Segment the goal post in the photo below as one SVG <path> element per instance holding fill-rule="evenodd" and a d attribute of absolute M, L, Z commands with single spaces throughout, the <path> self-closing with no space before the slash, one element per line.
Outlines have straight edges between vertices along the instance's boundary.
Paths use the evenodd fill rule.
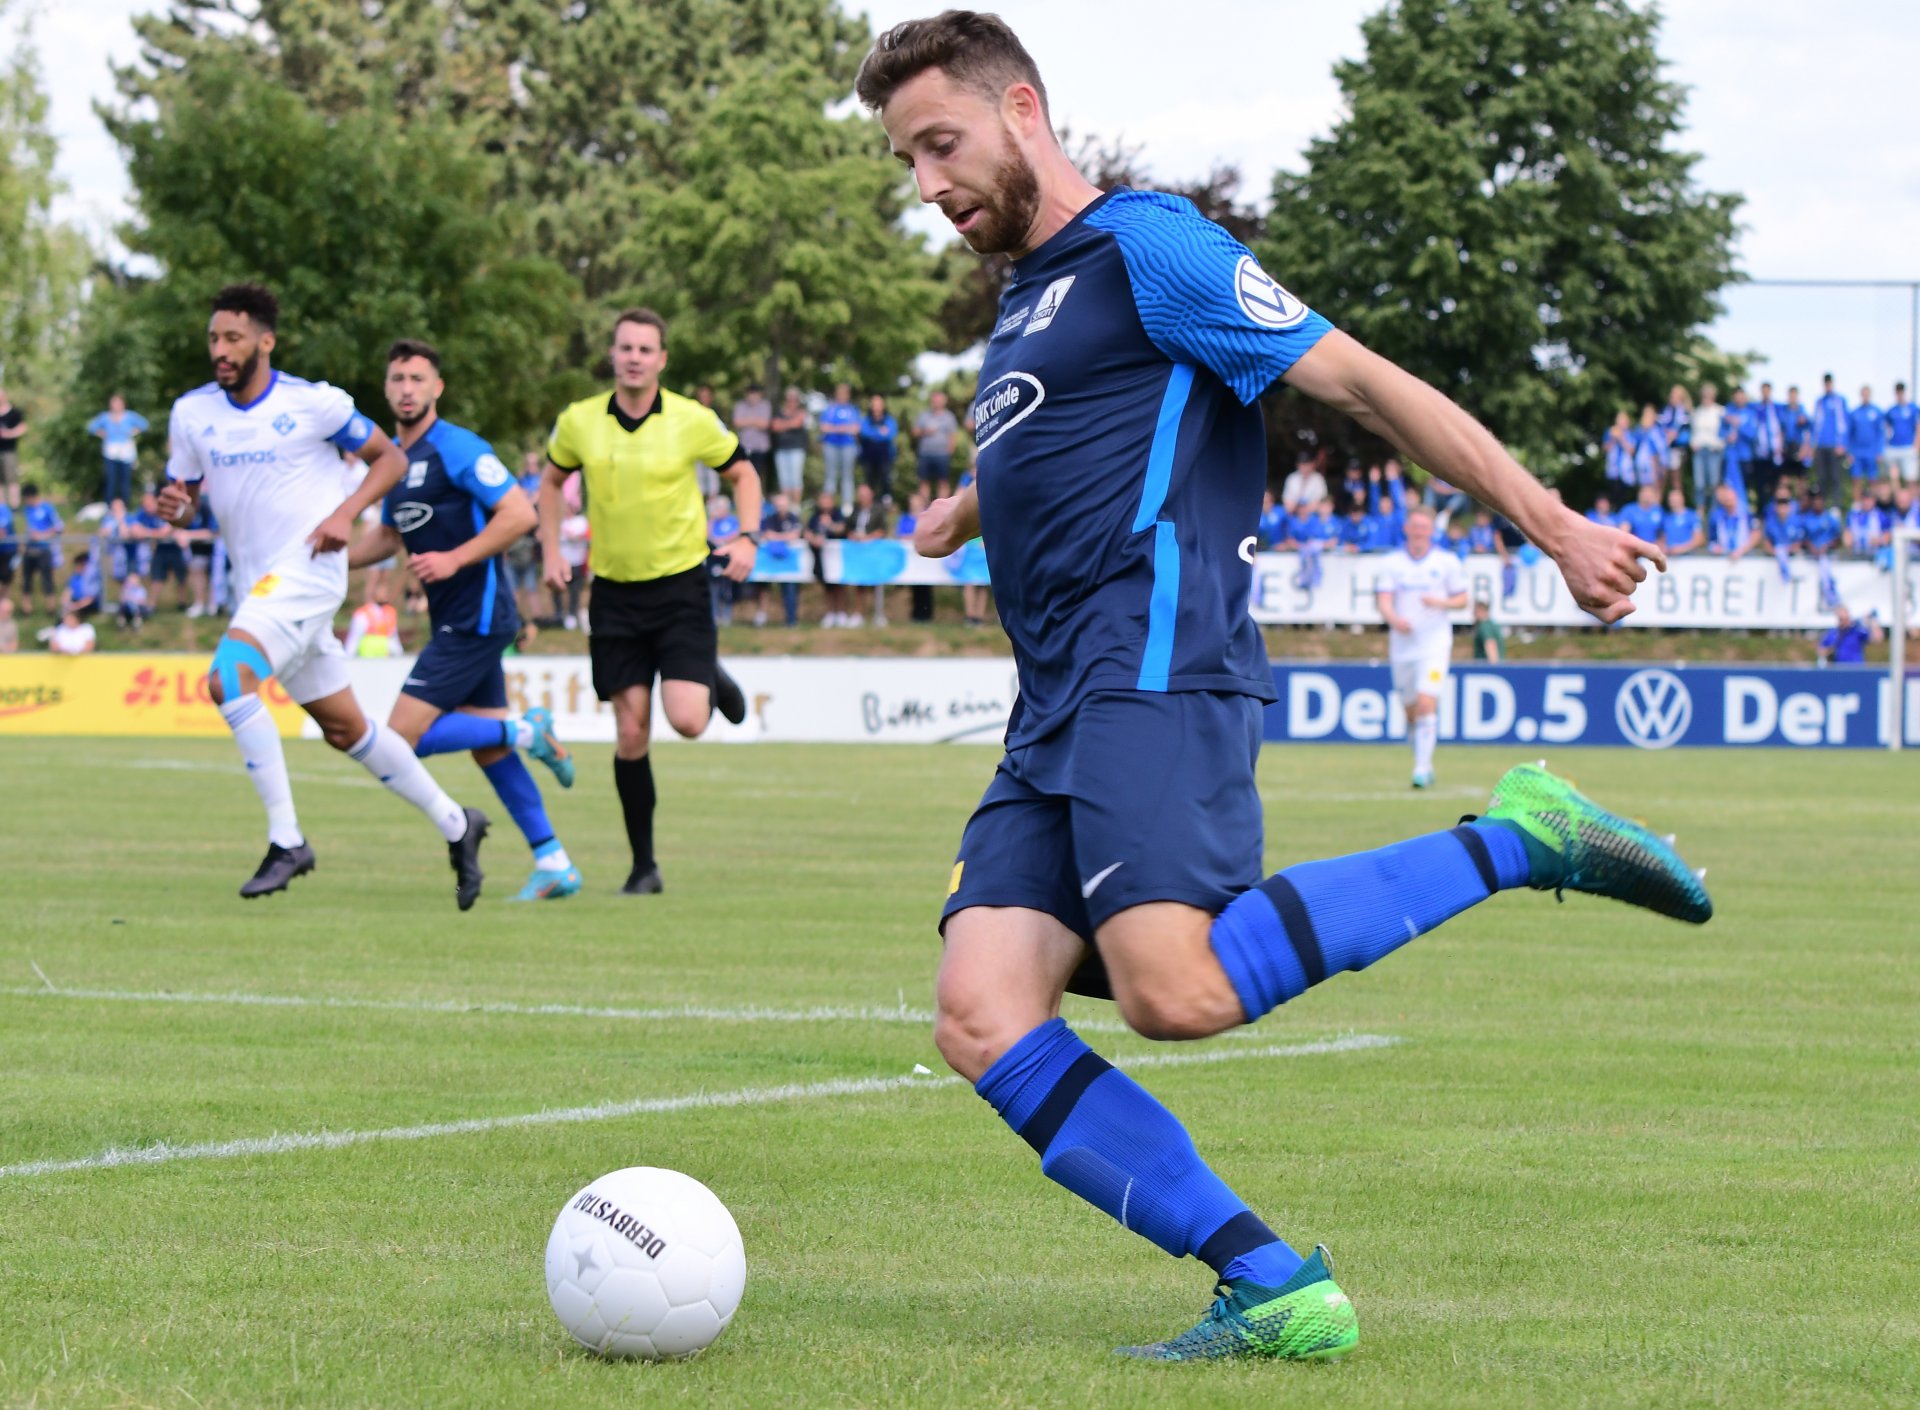
<path fill-rule="evenodd" d="M 1896 753 L 1903 749 L 1906 730 L 1908 679 L 1909 584 L 1915 548 L 1920 548 L 1920 529 L 1901 526 L 1894 531 L 1892 539 L 1892 594 L 1889 648 L 1890 674 L 1889 706 L 1890 714 L 1887 731 L 1888 748 Z"/>

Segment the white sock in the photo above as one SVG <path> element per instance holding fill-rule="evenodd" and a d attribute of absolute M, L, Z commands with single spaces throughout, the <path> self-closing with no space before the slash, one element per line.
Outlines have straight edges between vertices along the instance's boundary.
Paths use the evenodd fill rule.
<path fill-rule="evenodd" d="M 535 733 L 533 728 L 523 717 L 513 717 L 506 722 L 514 734 L 513 744 L 515 748 L 524 750 L 530 748 L 534 741 Z"/>
<path fill-rule="evenodd" d="M 285 760 L 283 744 L 269 711 L 256 694 L 247 694 L 227 702 L 219 707 L 231 730 L 248 769 L 249 776 L 268 814 L 269 842 L 287 848 L 297 847 L 305 840 L 298 824 Z"/>
<path fill-rule="evenodd" d="M 556 844 L 536 857 L 536 869 L 564 871 L 573 866 L 565 848 Z"/>
<path fill-rule="evenodd" d="M 1414 772 L 1419 773 L 1432 773 L 1435 746 L 1437 739 L 1438 725 L 1437 714 L 1429 714 L 1414 720 L 1411 732 L 1414 758 Z"/>
<path fill-rule="evenodd" d="M 349 751 L 350 755 L 392 791 L 421 810 L 433 821 L 448 842 L 458 841 L 466 832 L 467 823 L 464 811 L 438 784 L 403 738 L 370 722 L 367 734 Z"/>

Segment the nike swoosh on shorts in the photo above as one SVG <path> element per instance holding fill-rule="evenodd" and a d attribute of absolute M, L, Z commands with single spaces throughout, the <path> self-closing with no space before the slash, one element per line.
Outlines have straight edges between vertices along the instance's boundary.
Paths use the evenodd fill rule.
<path fill-rule="evenodd" d="M 1116 862 L 1103 869 L 1082 883 L 1082 893 L 1083 899 L 1089 899 L 1105 880 L 1122 866 L 1125 862 Z"/>

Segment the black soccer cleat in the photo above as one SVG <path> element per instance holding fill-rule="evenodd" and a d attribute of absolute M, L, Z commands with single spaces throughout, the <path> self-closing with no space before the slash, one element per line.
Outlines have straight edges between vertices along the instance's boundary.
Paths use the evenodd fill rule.
<path fill-rule="evenodd" d="M 456 898 L 459 909 L 464 912 L 470 909 L 479 896 L 484 878 L 478 858 L 480 844 L 489 831 L 489 820 L 478 808 L 466 807 L 463 811 L 467 820 L 467 829 L 460 839 L 448 844 L 450 863 L 456 874 Z"/>
<path fill-rule="evenodd" d="M 650 865 L 644 868 L 634 867 L 619 894 L 634 896 L 660 894 L 665 888 L 658 865 Z"/>
<path fill-rule="evenodd" d="M 716 661 L 712 686 L 712 696 L 715 709 L 729 722 L 736 725 L 743 723 L 747 713 L 747 703 L 745 695 L 737 681 Z"/>
<path fill-rule="evenodd" d="M 285 890 L 293 879 L 314 871 L 316 867 L 315 855 L 310 845 L 304 841 L 290 849 L 272 843 L 255 873 L 238 891 L 242 899 L 251 899 Z"/>

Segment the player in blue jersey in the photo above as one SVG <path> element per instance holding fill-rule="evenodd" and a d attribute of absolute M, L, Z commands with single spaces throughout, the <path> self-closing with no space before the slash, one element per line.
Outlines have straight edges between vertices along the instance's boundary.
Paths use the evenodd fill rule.
<path fill-rule="evenodd" d="M 383 499 L 380 527 L 356 542 L 348 561 L 354 568 L 379 563 L 403 548 L 427 598 L 432 635 L 410 669 L 388 723 L 421 756 L 469 750 L 521 830 L 534 854 L 534 871 L 514 900 L 559 899 L 579 892 L 583 880 L 548 820 L 537 786 L 516 751 L 523 748 L 548 767 L 564 789 L 572 786 L 575 763 L 555 735 L 551 711 L 537 706 L 516 717 L 509 715 L 502 655 L 518 636 L 519 616 L 499 555 L 535 527 L 533 502 L 484 439 L 439 417 L 436 406 L 445 389 L 438 350 L 424 341 L 402 338 L 389 347 L 385 394 L 397 421 L 395 441 L 408 457 L 407 473 Z"/>
<path fill-rule="evenodd" d="M 920 187 L 976 252 L 1013 257 L 974 403 L 977 482 L 920 516 L 915 548 L 940 557 L 981 532 L 1019 676 L 1004 758 L 962 837 L 943 912 L 935 1039 L 944 1057 L 1039 1155 L 1043 1173 L 1172 1254 L 1199 1256 L 1222 1286 L 1210 1313 L 1186 1334 L 1130 1352 L 1157 1359 L 1338 1356 L 1357 1342 L 1357 1320 L 1318 1250 L 1303 1260 L 1202 1161 L 1184 1127 L 1147 1092 L 1092 1052 L 1058 1015 L 1064 991 L 1112 997 L 1133 1029 L 1157 1039 L 1199 1039 L 1254 1020 L 1337 972 L 1364 967 L 1496 890 L 1525 886 L 1606 893 L 1697 922 L 1711 914 L 1704 886 L 1661 839 L 1596 807 L 1543 769 L 1526 766 L 1501 778 L 1487 818 L 1362 855 L 1300 865 L 1262 879 L 1262 816 L 1253 773 L 1273 677 L 1248 607 L 1251 547 L 1268 464 L 1258 397 L 1279 380 L 1348 413 L 1411 460 L 1503 513 L 1560 566 L 1576 601 L 1607 623 L 1624 616 L 1658 546 L 1588 522 L 1531 479 L 1481 426 L 1432 389 L 1330 328 L 1223 230 L 1176 197 L 1089 185 L 1059 147 L 1034 61 L 998 17 L 951 11 L 891 28 L 864 61 L 856 88 Z"/>

